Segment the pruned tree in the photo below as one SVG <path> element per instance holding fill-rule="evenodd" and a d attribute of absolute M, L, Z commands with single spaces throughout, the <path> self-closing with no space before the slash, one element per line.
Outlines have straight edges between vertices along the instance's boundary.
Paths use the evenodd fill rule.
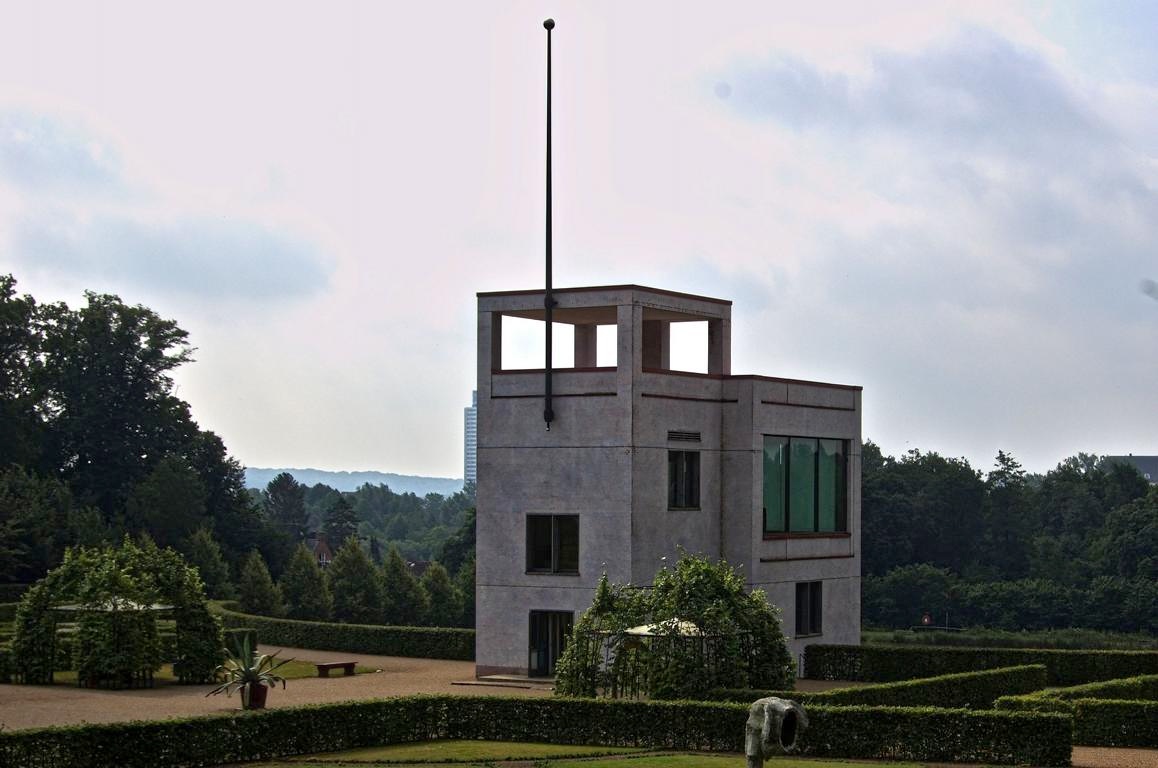
<path fill-rule="evenodd" d="M 282 615 L 282 600 L 280 592 L 274 583 L 264 560 L 256 549 L 248 554 L 241 571 L 239 588 L 240 604 L 243 611 L 259 615 L 278 616 Z"/>
<path fill-rule="evenodd" d="M 279 582 L 280 587 L 286 607 L 286 614 L 289 618 L 305 620 L 326 620 L 330 618 L 333 607 L 332 597 L 327 586 L 325 577 L 315 557 L 304 544 L 299 544 Z"/>
<path fill-rule="evenodd" d="M 368 624 L 380 622 L 382 616 L 383 592 L 378 573 L 371 561 L 356 539 L 351 537 L 339 548 L 326 572 L 327 581 L 333 600 L 333 616 L 335 620 L 349 623 Z"/>
<path fill-rule="evenodd" d="M 424 622 L 429 608 L 429 600 L 421 585 L 411 572 L 396 546 L 391 545 L 382 567 L 382 580 L 384 592 L 384 619 L 387 624 L 401 626 L 418 626 Z"/>

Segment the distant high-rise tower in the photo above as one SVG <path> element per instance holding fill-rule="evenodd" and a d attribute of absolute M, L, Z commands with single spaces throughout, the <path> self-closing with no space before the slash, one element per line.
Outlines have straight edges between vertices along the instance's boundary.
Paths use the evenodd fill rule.
<path fill-rule="evenodd" d="M 464 483 L 477 483 L 477 391 L 472 391 L 472 405 L 464 409 Z"/>

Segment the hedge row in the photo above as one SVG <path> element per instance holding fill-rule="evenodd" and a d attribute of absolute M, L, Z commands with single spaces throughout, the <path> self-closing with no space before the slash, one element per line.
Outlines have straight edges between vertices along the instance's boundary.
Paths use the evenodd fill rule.
<path fill-rule="evenodd" d="M 1158 747 L 1158 675 L 1147 675 L 1040 692 L 1032 695 L 1004 696 L 995 701 L 996 709 L 1008 711 L 1057 712 L 1072 714 L 1074 718 L 1074 743 L 1087 746 L 1117 746 Z"/>
<path fill-rule="evenodd" d="M 1031 695 L 1005 696 L 998 699 L 995 706 L 1004 709 L 1034 709 L 1038 702 L 1071 702 L 1082 699 L 1113 700 L 1135 700 L 1158 701 L 1158 675 L 1144 675 L 1134 677 L 1087 684 L 1039 692 Z M 1064 711 L 1073 707 L 1051 707 L 1047 705 L 1038 708 Z"/>
<path fill-rule="evenodd" d="M 225 628 L 250 628 L 256 631 L 264 644 L 322 650 L 342 651 L 379 655 L 458 660 L 473 660 L 475 633 L 473 629 L 363 625 L 281 619 L 241 613 L 226 605 L 218 604 L 211 609 L 222 618 Z"/>
<path fill-rule="evenodd" d="M 1083 699 L 1075 702 L 1074 723 L 1074 743 L 1089 746 L 1130 747 L 1158 747 L 1158 701 L 1134 701 Z"/>
<path fill-rule="evenodd" d="M 205 766 L 439 738 L 504 740 L 732 752 L 742 752 L 746 705 L 702 702 L 650 702 L 582 699 L 421 696 L 221 714 L 180 720 L 71 726 L 0 733 L 0 763 L 38 768 L 66 765 L 82 768 L 116 765 L 126 768 Z M 1069 766 L 1072 719 L 1064 715 L 952 709 L 812 706 L 808 710 L 810 724 L 800 740 L 805 755 L 856 758 Z"/>
<path fill-rule="evenodd" d="M 905 647 L 874 645 L 810 645 L 805 648 L 805 678 L 820 679 L 889 682 L 973 671 L 1037 664 L 1046 666 L 1048 685 L 1062 686 L 1127 677 L 1131 675 L 1158 673 L 1158 651 L 1076 650 L 1042 649 Z"/>
<path fill-rule="evenodd" d="M 840 689 L 817 693 L 731 690 L 713 692 L 712 699 L 717 700 L 747 702 L 766 696 L 775 696 L 794 699 L 803 704 L 914 707 L 926 706 L 956 708 L 989 709 L 1000 698 L 1009 694 L 1039 691 L 1046 686 L 1046 668 L 1042 665 L 1028 665 L 994 670 L 946 675 L 929 678 Z"/>
<path fill-rule="evenodd" d="M 0 622 L 11 622 L 15 620 L 16 612 L 20 602 L 0 602 Z"/>

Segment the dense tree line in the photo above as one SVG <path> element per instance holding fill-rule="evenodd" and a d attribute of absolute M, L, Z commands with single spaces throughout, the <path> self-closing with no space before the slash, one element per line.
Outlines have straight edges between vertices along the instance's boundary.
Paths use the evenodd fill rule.
<path fill-rule="evenodd" d="M 430 559 L 473 514 L 473 488 L 452 496 L 396 494 L 384 485 L 368 486 L 346 495 L 324 485 L 305 487 L 283 473 L 263 491 L 246 491 L 242 466 L 228 454 L 222 439 L 195 424 L 188 404 L 176 396 L 171 372 L 193 358 L 186 331 L 144 306 L 129 306 L 116 296 L 86 292 L 84 306 L 74 309 L 63 303 L 43 304 L 17 291 L 14 277 L 0 275 L 0 582 L 32 582 L 60 563 L 66 547 L 119 541 L 124 535 L 149 537 L 162 547 L 173 546 L 199 569 L 210 596 L 273 603 L 281 610 L 280 585 L 289 589 L 294 610 L 348 620 L 340 603 L 352 592 L 327 597 L 309 583 L 313 575 L 302 563 L 301 544 L 319 533 L 338 546 L 347 541 L 377 562 L 386 543 L 398 558 Z M 473 611 L 473 561 L 468 573 L 461 560 L 455 562 L 453 590 L 441 583 L 437 568 L 417 615 L 458 622 Z M 405 580 L 394 584 L 384 581 L 376 617 L 391 616 L 384 601 L 399 600 L 390 589 L 413 590 Z M 355 556 L 343 546 L 343 564 Z M 450 605 L 432 604 L 445 596 Z"/>
<path fill-rule="evenodd" d="M 256 614 L 305 620 L 404 626 L 473 626 L 473 559 L 453 580 L 446 569 L 436 561 L 429 564 L 421 578 L 416 578 L 397 548 L 391 545 L 381 564 L 375 564 L 356 537 L 350 536 L 338 550 L 327 568 L 321 569 L 316 558 L 305 545 L 299 545 L 280 579 L 276 583 L 259 552 L 250 552 L 242 571 L 239 601 L 242 610 Z"/>
<path fill-rule="evenodd" d="M 159 544 L 206 555 L 205 540 L 208 535 L 224 560 L 234 560 L 267 540 L 263 518 L 245 493 L 242 467 L 229 456 L 220 437 L 199 428 L 190 415 L 189 405 L 175 396 L 171 371 L 192 359 L 186 331 L 143 306 L 129 306 L 113 295 L 86 293 L 86 305 L 74 310 L 63 303 L 41 304 L 29 295 L 18 295 L 13 277 L 0 275 L 0 457 L 0 581 L 32 581 L 59 563 L 66 547 L 116 541 L 124 535 L 148 534 Z"/>
<path fill-rule="evenodd" d="M 1158 631 L 1158 489 L 1149 485 L 1133 466 L 1083 454 L 1065 460 L 1044 475 L 1028 475 L 1011 455 L 999 451 L 993 468 L 984 475 L 966 461 L 913 450 L 899 458 L 884 455 L 874 443 L 864 443 L 862 488 L 863 614 L 865 624 L 892 627 L 915 625 L 926 612 L 939 624 L 980 625 L 1011 630 L 1075 626 L 1124 631 Z"/>

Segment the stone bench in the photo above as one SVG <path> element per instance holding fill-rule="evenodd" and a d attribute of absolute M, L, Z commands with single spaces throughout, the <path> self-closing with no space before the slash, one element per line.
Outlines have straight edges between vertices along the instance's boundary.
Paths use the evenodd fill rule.
<path fill-rule="evenodd" d="M 355 674 L 356 661 L 343 661 L 341 662 L 335 662 L 315 663 L 319 677 L 328 677 L 331 670 L 342 669 L 345 676 L 351 676 Z"/>

